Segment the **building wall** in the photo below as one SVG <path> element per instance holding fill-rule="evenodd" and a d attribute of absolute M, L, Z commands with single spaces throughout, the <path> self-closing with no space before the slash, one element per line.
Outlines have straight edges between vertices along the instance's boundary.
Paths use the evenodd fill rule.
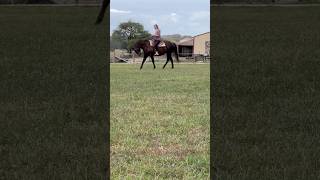
<path fill-rule="evenodd" d="M 210 54 L 210 32 L 204 34 L 202 34 L 194 37 L 194 49 L 193 53 L 196 54 Z"/>

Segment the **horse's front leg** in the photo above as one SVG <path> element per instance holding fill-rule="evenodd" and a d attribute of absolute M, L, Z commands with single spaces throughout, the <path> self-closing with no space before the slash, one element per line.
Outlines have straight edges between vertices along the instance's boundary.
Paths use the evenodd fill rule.
<path fill-rule="evenodd" d="M 142 69 L 143 65 L 145 62 L 147 58 L 147 56 L 145 54 L 142 62 L 142 63 L 140 67 L 140 71 Z"/>
<path fill-rule="evenodd" d="M 151 57 L 154 68 L 155 69 L 156 68 L 153 55 L 149 56 Z"/>
<path fill-rule="evenodd" d="M 168 55 L 167 58 L 166 62 L 163 67 L 163 70 L 169 61 Z"/>

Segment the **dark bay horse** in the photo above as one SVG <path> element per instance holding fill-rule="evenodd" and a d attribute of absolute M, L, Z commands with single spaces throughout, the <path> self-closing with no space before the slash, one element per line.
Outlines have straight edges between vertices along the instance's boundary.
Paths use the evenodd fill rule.
<path fill-rule="evenodd" d="M 153 46 L 152 47 L 149 40 L 140 40 L 136 42 L 133 48 L 133 50 L 140 56 L 141 54 L 140 50 L 142 49 L 144 53 L 143 52 L 144 55 L 142 63 L 140 67 L 141 70 L 148 56 L 149 58 L 149 55 L 151 59 L 153 64 L 154 68 L 156 68 L 154 61 L 155 49 Z M 172 55 L 170 54 L 175 53 L 176 59 L 179 63 L 177 48 L 176 44 L 169 41 L 164 40 L 163 43 L 164 41 L 165 46 L 160 46 L 158 45 L 158 52 L 159 56 L 162 55 L 167 54 L 167 60 L 163 67 L 164 69 L 170 59 L 172 66 L 173 69 L 174 67 L 172 56 Z M 161 42 L 160 42 L 159 44 L 161 44 Z"/>

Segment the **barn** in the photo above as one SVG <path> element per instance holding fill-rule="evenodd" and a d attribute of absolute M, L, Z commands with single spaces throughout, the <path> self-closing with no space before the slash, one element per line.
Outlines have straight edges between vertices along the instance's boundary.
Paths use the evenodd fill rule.
<path fill-rule="evenodd" d="M 193 38 L 191 37 L 187 38 L 185 38 L 179 41 L 178 46 L 178 48 L 179 56 L 184 57 L 188 57 L 192 56 L 193 52 Z"/>
<path fill-rule="evenodd" d="M 205 32 L 207 33 L 200 34 L 193 37 L 194 44 L 193 47 L 193 54 L 196 55 L 210 55 L 210 32 Z"/>
<path fill-rule="evenodd" d="M 209 56 L 210 54 L 210 32 L 206 32 L 195 36 L 191 38 L 185 38 L 178 42 L 178 48 L 179 56 L 183 57 L 192 56 L 192 57 L 201 55 L 202 56 Z"/>

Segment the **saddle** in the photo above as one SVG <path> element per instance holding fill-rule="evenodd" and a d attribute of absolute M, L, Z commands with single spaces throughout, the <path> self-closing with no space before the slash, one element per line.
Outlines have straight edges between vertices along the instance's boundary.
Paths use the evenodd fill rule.
<path fill-rule="evenodd" d="M 158 43 L 158 47 L 165 47 L 166 46 L 164 42 L 162 41 L 161 41 Z M 153 40 L 149 40 L 150 46 L 154 47 L 154 41 Z"/>

